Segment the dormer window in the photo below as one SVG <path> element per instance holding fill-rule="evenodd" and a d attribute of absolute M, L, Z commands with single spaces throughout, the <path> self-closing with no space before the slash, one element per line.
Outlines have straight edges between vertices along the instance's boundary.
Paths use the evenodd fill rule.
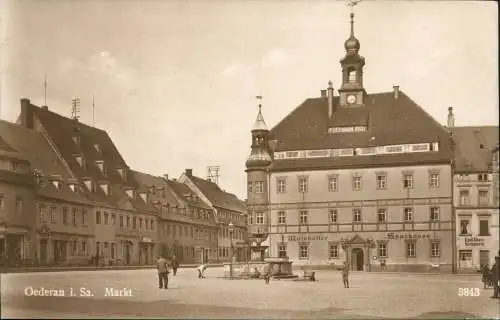
<path fill-rule="evenodd" d="M 133 189 L 128 189 L 127 191 L 126 189 L 126 193 L 129 198 L 134 198 L 135 193 Z"/>
<path fill-rule="evenodd" d="M 17 171 L 19 167 L 19 163 L 15 161 L 11 161 L 11 170 L 15 172 L 16 171 Z"/>
<path fill-rule="evenodd" d="M 60 189 L 58 190 L 62 189 L 62 182 L 59 180 L 52 180 L 53 185 L 58 189 Z"/>
<path fill-rule="evenodd" d="M 356 70 L 352 69 L 349 69 L 348 74 L 348 82 L 351 83 L 355 83 L 356 81 Z"/>
<path fill-rule="evenodd" d="M 102 150 L 99 144 L 94 144 L 94 149 L 95 149 L 97 153 L 101 153 L 102 151 Z"/>
<path fill-rule="evenodd" d="M 74 192 L 75 192 L 77 191 L 76 186 L 77 185 L 73 183 L 69 183 L 71 184 L 68 184 L 69 188 Z"/>
<path fill-rule="evenodd" d="M 107 197 L 110 193 L 110 191 L 109 184 L 107 183 L 103 183 L 99 186 L 101 186 L 101 188 Z"/>
<path fill-rule="evenodd" d="M 117 171 L 121 178 L 124 179 L 125 179 L 125 174 L 124 169 L 120 167 L 121 168 L 117 168 Z"/>
<path fill-rule="evenodd" d="M 96 163 L 97 167 L 99 168 L 102 173 L 105 173 L 104 161 L 100 160 L 97 160 Z"/>
<path fill-rule="evenodd" d="M 80 144 L 80 137 L 78 136 L 73 136 L 72 139 L 75 144 L 79 146 Z"/>
<path fill-rule="evenodd" d="M 79 166 L 83 168 L 84 166 L 85 168 L 85 162 L 83 156 L 79 155 L 77 155 L 76 154 L 75 159 Z"/>
<path fill-rule="evenodd" d="M 139 193 L 139 194 L 142 200 L 146 203 L 147 201 L 147 193 L 143 192 Z"/>
<path fill-rule="evenodd" d="M 84 179 L 83 182 L 85 186 L 90 192 L 94 192 L 94 190 L 93 185 L 94 187 L 92 180 L 88 179 Z"/>

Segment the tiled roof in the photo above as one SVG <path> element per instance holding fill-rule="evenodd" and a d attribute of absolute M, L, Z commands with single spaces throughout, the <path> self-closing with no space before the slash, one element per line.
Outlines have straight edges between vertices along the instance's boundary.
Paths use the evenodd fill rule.
<path fill-rule="evenodd" d="M 0 134 L 0 157 L 23 162 L 28 162 L 26 158 L 20 153 L 9 145 L 2 137 Z M 0 121 L 5 122 L 1 120 L 0 120 Z"/>
<path fill-rule="evenodd" d="M 71 175 L 56 154 L 42 134 L 34 130 L 25 128 L 21 126 L 5 121 L 0 121 L 0 134 L 10 145 L 21 153 L 29 160 L 32 168 L 41 170 L 43 177 L 43 181 L 42 186 L 37 190 L 40 196 L 71 202 L 90 204 L 84 195 L 75 193 L 66 186 L 58 190 L 54 186 L 49 180 L 50 175 L 59 175 L 63 180 L 64 185 L 67 178 L 71 178 Z M 34 181 L 32 176 L 28 177 Z"/>
<path fill-rule="evenodd" d="M 149 190 L 150 188 L 155 187 L 164 188 L 165 192 L 160 195 L 152 195 L 154 199 L 162 202 L 167 203 L 171 206 L 177 206 L 180 204 L 175 197 L 169 189 L 167 184 L 165 180 L 161 177 L 155 176 L 137 171 L 131 170 L 133 174 L 135 179 L 139 184 L 141 189 L 145 187 Z"/>
<path fill-rule="evenodd" d="M 194 200 L 191 198 L 187 198 L 186 195 L 191 194 L 195 195 L 195 193 L 185 184 L 177 181 L 169 180 L 168 181 L 168 186 L 180 197 L 187 203 L 197 207 L 209 210 L 211 210 L 211 207 L 209 206 L 198 197 Z"/>
<path fill-rule="evenodd" d="M 108 181 L 113 184 L 115 183 L 134 186 L 136 182 L 127 174 L 124 181 L 117 171 L 118 168 L 128 168 L 124 160 L 110 138 L 106 131 L 86 125 L 76 120 L 64 117 L 58 114 L 42 108 L 30 104 L 28 110 L 33 113 L 40 120 L 48 134 L 76 176 L 81 177 L 90 177 L 97 181 Z M 87 164 L 87 168 L 82 168 L 76 161 L 75 154 L 82 154 Z M 104 161 L 104 165 L 106 169 L 106 174 L 103 174 L 96 164 L 99 160 Z M 78 144 L 74 142 L 73 137 L 79 137 L 80 141 Z M 95 145 L 100 145 L 101 151 L 97 152 Z"/>
<path fill-rule="evenodd" d="M 328 119 L 328 100 L 324 97 L 307 99 L 298 107 L 289 114 L 271 130 L 272 139 L 278 140 L 276 151 L 349 148 L 416 143 L 434 142 L 438 140 L 442 143 L 447 143 L 449 139 L 447 131 L 425 111 L 402 92 L 400 91 L 398 99 L 394 98 L 392 92 L 369 94 L 365 97 L 365 107 L 347 109 L 338 106 L 340 98 L 334 97 L 335 108 L 332 119 Z M 368 122 L 368 132 L 328 134 L 328 128 L 334 126 L 356 126 L 365 124 Z"/>
<path fill-rule="evenodd" d="M 470 127 L 455 127 L 454 132 L 453 140 L 455 143 L 454 151 L 455 161 L 455 170 L 458 172 L 485 172 L 491 170 L 492 152 L 498 144 L 499 140 L 499 126 L 472 126 Z"/>
<path fill-rule="evenodd" d="M 351 166 L 377 166 L 398 165 L 416 163 L 427 163 L 448 162 L 451 157 L 451 151 L 449 135 L 446 129 L 400 90 L 399 96 L 396 100 L 392 92 L 369 94 L 365 97 L 365 106 L 356 108 L 345 108 L 338 106 L 340 97 L 334 97 L 334 111 L 332 119 L 328 119 L 328 100 L 324 97 L 307 99 L 280 122 L 271 131 L 271 139 L 277 140 L 275 151 L 357 148 L 391 145 L 440 142 L 439 152 L 411 154 L 364 156 L 356 156 L 332 158 L 274 160 L 271 169 L 276 170 L 297 170 L 315 167 L 324 169 Z M 352 126 L 367 126 L 367 132 L 329 134 L 327 130 L 331 127 Z"/>
<path fill-rule="evenodd" d="M 246 211 L 245 203 L 237 198 L 234 194 L 228 193 L 224 191 L 216 184 L 210 181 L 197 177 L 191 175 L 189 177 L 191 180 L 208 199 L 214 206 L 229 210 L 238 212 L 245 213 Z"/>
<path fill-rule="evenodd" d="M 23 174 L 15 172 L 3 170 L 0 170 L 0 181 L 6 182 L 10 184 L 14 184 L 21 185 L 29 187 L 35 187 L 36 184 L 34 179 L 31 175 Z"/>

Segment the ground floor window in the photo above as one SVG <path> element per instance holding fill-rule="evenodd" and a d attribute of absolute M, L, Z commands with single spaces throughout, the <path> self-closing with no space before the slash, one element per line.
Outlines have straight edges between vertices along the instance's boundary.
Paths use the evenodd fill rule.
<path fill-rule="evenodd" d="M 334 259 L 338 258 L 339 255 L 338 244 L 333 243 L 329 243 L 328 252 L 328 258 L 330 259 Z"/>
<path fill-rule="evenodd" d="M 286 243 L 279 243 L 278 246 L 278 257 L 283 258 L 285 258 L 287 255 L 287 248 Z"/>
<path fill-rule="evenodd" d="M 406 245 L 406 255 L 408 258 L 412 258 L 416 257 L 416 243 L 414 242 L 407 242 Z"/>
<path fill-rule="evenodd" d="M 489 265 L 489 257 L 490 253 L 489 250 L 480 250 L 479 260 L 479 264 L 480 266 Z"/>
<path fill-rule="evenodd" d="M 432 242 L 431 245 L 431 257 L 439 257 L 440 255 L 440 243 L 438 242 Z"/>
<path fill-rule="evenodd" d="M 306 243 L 302 243 L 300 244 L 299 245 L 299 259 L 308 259 L 309 257 L 309 245 Z"/>
<path fill-rule="evenodd" d="M 387 244 L 385 243 L 379 243 L 378 246 L 378 256 L 381 258 L 387 258 Z"/>
<path fill-rule="evenodd" d="M 459 250 L 459 261 L 471 261 L 472 259 L 472 250 Z"/>

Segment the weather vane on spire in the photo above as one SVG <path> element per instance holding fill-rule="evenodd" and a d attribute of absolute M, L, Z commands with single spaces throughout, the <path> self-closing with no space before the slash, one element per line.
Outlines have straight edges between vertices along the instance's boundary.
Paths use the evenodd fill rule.
<path fill-rule="evenodd" d="M 261 102 L 263 97 L 259 95 L 257 96 L 256 97 L 256 98 L 258 101 L 259 113 L 261 110 L 261 106 L 262 108 Z"/>

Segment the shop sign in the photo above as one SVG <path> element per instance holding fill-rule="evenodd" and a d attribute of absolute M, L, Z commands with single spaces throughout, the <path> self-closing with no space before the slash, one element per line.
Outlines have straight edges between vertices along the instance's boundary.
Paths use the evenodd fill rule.
<path fill-rule="evenodd" d="M 390 239 L 420 239 L 431 238 L 431 236 L 430 234 L 412 233 L 399 233 L 391 232 L 387 234 L 387 238 Z"/>
<path fill-rule="evenodd" d="M 323 235 L 297 235 L 299 236 L 294 235 L 290 235 L 289 237 L 288 235 L 288 241 L 317 241 L 328 240 L 328 237 Z"/>
<path fill-rule="evenodd" d="M 468 237 L 470 238 L 465 238 L 465 246 L 484 246 L 485 244 L 484 238 L 474 237 Z"/>

